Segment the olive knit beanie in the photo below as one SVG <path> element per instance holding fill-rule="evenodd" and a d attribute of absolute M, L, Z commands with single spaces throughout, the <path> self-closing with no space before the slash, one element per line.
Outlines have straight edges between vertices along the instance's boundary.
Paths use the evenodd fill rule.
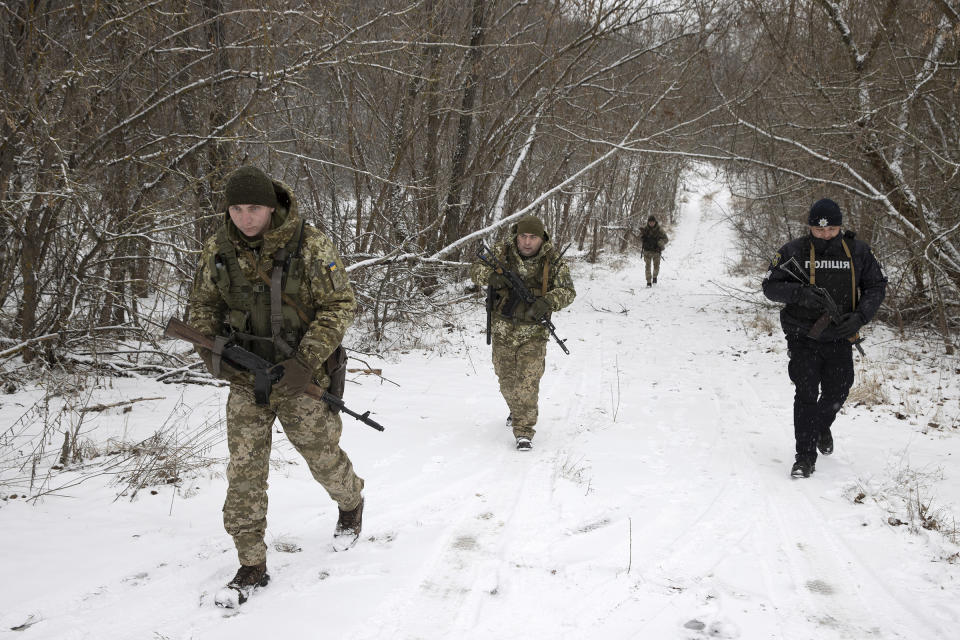
<path fill-rule="evenodd" d="M 528 234 L 535 235 L 545 240 L 545 230 L 543 222 L 535 216 L 530 215 L 522 218 L 517 225 L 517 235 Z"/>
<path fill-rule="evenodd" d="M 247 205 L 260 205 L 275 208 L 279 205 L 272 180 L 263 172 L 256 167 L 244 166 L 231 173 L 227 181 L 225 192 L 226 206 L 246 204 Z"/>

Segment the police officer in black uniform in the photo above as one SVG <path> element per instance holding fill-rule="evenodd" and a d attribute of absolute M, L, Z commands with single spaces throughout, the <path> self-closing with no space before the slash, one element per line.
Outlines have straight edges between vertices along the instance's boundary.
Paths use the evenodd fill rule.
<path fill-rule="evenodd" d="M 842 231 L 842 213 L 838 205 L 830 199 L 820 199 L 810 208 L 808 221 L 810 233 L 783 246 L 773 259 L 762 283 L 763 293 L 771 300 L 786 304 L 780 313 L 782 327 L 787 339 L 789 360 L 788 373 L 795 386 L 794 419 L 796 458 L 791 471 L 791 476 L 807 478 L 814 472 L 817 452 L 827 456 L 834 451 L 831 425 L 847 397 L 854 379 L 852 350 L 862 326 L 872 319 L 884 298 L 887 279 L 868 244 L 856 239 L 852 231 Z"/>

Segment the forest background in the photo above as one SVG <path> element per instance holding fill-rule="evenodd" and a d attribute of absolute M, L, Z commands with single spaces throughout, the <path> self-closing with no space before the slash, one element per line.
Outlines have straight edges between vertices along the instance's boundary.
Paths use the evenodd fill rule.
<path fill-rule="evenodd" d="M 847 225 L 874 247 L 892 280 L 879 318 L 903 332 L 932 332 L 951 354 L 960 317 L 960 7 L 957 0 L 472 0 L 284 1 L 160 0 L 77 2 L 0 2 L 0 350 L 2 383 L 8 393 L 52 370 L 90 367 L 109 374 L 139 373 L 177 381 L 210 381 L 187 349 L 173 353 L 159 341 L 166 316 L 182 314 L 202 242 L 220 222 L 223 177 L 240 164 L 256 164 L 294 189 L 302 216 L 332 237 L 348 266 L 361 306 L 351 345 L 357 352 L 384 353 L 416 339 L 411 327 L 442 315 L 451 302 L 472 294 L 463 282 L 476 243 L 528 211 L 543 217 L 556 243 L 587 259 L 636 248 L 637 233 L 651 214 L 670 222 L 687 167 L 704 161 L 721 169 L 735 194 L 728 216 L 737 227 L 745 272 L 761 274 L 776 247 L 803 232 L 809 203 L 825 195 L 840 202 Z"/>

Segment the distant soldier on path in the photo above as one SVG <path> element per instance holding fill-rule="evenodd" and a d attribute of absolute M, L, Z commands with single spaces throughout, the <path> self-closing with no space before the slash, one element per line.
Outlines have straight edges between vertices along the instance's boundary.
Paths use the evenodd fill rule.
<path fill-rule="evenodd" d="M 256 587 L 265 586 L 269 578 L 266 567 L 267 483 L 274 420 L 279 419 L 290 442 L 305 459 L 312 475 L 338 505 L 339 517 L 334 534 L 334 549 L 342 550 L 354 545 L 361 531 L 363 480 L 357 476 L 346 453 L 339 446 L 342 424 L 339 416 L 328 404 L 302 393 L 309 382 L 342 396 L 343 366 L 341 341 L 348 326 L 353 323 L 356 301 L 341 260 L 328 237 L 300 219 L 291 189 L 253 167 L 243 167 L 228 176 L 223 226 L 204 245 L 190 299 L 189 320 L 196 329 L 215 340 L 221 352 L 224 344 L 237 344 L 282 367 L 284 376 L 271 389 L 255 388 L 253 374 L 233 369 L 214 352 L 198 349 L 210 373 L 231 382 L 226 411 L 229 463 L 227 470 L 228 490 L 222 514 L 225 528 L 233 538 L 241 567 L 227 588 L 235 592 L 241 604 Z"/>
<path fill-rule="evenodd" d="M 668 237 L 658 223 L 656 217 L 650 216 L 647 223 L 640 233 L 642 248 L 642 252 L 645 264 L 645 273 L 647 288 L 657 283 L 662 252 L 668 242 Z"/>
<path fill-rule="evenodd" d="M 868 244 L 856 239 L 852 231 L 842 231 L 842 212 L 833 200 L 823 199 L 813 204 L 808 215 L 809 234 L 784 245 L 774 257 L 763 281 L 762 289 L 768 299 L 785 304 L 780 316 L 788 347 L 790 377 L 796 388 L 793 409 L 796 455 L 790 475 L 807 478 L 814 472 L 818 451 L 827 456 L 835 450 L 831 427 L 854 382 L 853 350 L 860 328 L 873 318 L 884 298 L 887 279 Z"/>
<path fill-rule="evenodd" d="M 536 294 L 535 302 L 528 305 L 512 296 L 507 277 L 481 261 L 471 267 L 471 278 L 480 288 L 491 287 L 494 295 L 492 311 L 492 356 L 501 391 L 510 411 L 507 421 L 512 427 L 517 449 L 524 452 L 531 449 L 538 416 L 539 382 L 545 370 L 545 358 L 549 332 L 541 323 L 542 319 L 567 306 L 574 300 L 576 294 L 568 266 L 550 240 L 541 220 L 531 215 L 523 218 L 510 228 L 510 236 L 493 247 L 492 253 L 513 272 L 519 275 L 530 291 Z"/>

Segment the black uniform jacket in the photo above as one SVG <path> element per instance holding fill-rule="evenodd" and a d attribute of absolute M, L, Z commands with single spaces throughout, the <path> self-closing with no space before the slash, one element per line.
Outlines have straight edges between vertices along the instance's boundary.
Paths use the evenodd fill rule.
<path fill-rule="evenodd" d="M 854 292 L 850 263 L 840 239 L 845 242 L 851 254 L 856 285 L 856 310 L 865 325 L 874 317 L 885 295 L 887 278 L 867 243 L 855 239 L 854 231 L 845 231 L 830 240 L 819 240 L 811 235 L 793 240 L 782 247 L 772 261 L 762 283 L 762 290 L 769 300 L 786 304 L 780 314 L 782 328 L 787 337 L 806 336 L 813 325 L 823 312 L 796 304 L 803 283 L 780 267 L 792 257 L 801 267 L 803 277 L 808 279 L 810 274 L 810 248 L 814 246 L 815 266 L 815 284 L 826 289 L 837 304 L 841 314 L 854 310 L 853 298 Z M 831 322 L 818 339 L 823 343 L 844 339 L 836 331 L 837 325 Z"/>

